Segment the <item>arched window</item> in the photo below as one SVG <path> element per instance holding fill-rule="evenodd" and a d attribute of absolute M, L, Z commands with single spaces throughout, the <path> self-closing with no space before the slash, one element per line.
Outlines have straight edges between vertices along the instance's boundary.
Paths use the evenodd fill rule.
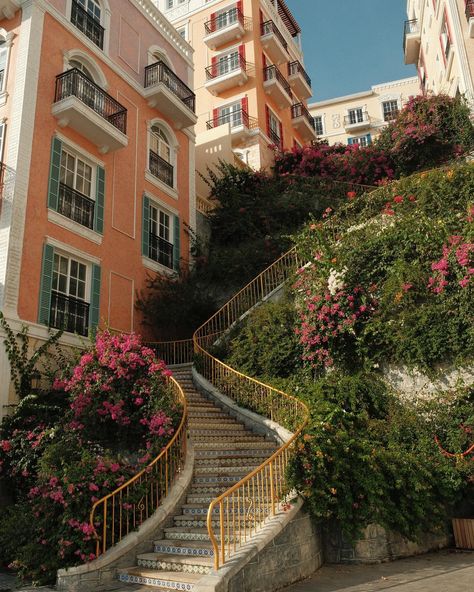
<path fill-rule="evenodd" d="M 93 75 L 87 66 L 86 66 L 80 61 L 76 59 L 71 59 L 73 60 L 69 60 L 69 65 L 70 69 L 74 68 L 79 70 L 80 71 L 91 80 L 94 81 L 94 77 Z"/>
<path fill-rule="evenodd" d="M 150 129 L 149 134 L 149 156 L 148 167 L 151 174 L 156 178 L 163 182 L 170 187 L 174 187 L 174 153 L 167 132 L 158 124 L 153 124 Z"/>
<path fill-rule="evenodd" d="M 92 17 L 99 23 L 101 23 L 101 7 L 99 3 L 95 0 L 77 0 L 78 4 Z"/>
<path fill-rule="evenodd" d="M 71 22 L 76 27 L 97 46 L 101 49 L 104 49 L 104 34 L 105 30 L 104 23 L 105 22 L 104 13 L 101 4 L 98 0 L 72 0 L 71 7 Z"/>

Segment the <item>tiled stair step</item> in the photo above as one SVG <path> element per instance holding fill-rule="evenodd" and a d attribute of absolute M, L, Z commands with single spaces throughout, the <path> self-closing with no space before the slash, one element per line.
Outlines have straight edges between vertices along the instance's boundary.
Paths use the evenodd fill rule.
<path fill-rule="evenodd" d="M 202 454 L 202 452 L 215 452 L 213 451 L 196 451 L 196 466 L 210 466 L 211 464 L 220 463 L 221 466 L 232 465 L 236 465 L 249 458 L 249 464 L 261 464 L 263 461 L 271 456 L 271 451 L 267 449 L 265 450 L 233 450 L 226 452 L 222 452 L 219 454 Z"/>
<path fill-rule="evenodd" d="M 242 477 L 246 475 L 258 467 L 260 463 L 254 464 L 256 465 L 249 464 L 237 466 L 222 466 L 196 467 L 194 469 L 194 477 L 196 478 L 205 475 L 214 476 L 229 475 L 242 475 Z"/>
<path fill-rule="evenodd" d="M 206 517 L 198 518 L 200 517 L 193 517 L 182 516 L 174 518 L 176 527 L 201 528 L 207 528 L 207 521 Z M 232 514 L 229 520 L 224 517 L 224 526 L 229 522 L 232 526 L 240 528 L 249 527 L 253 526 L 253 515 L 243 516 L 240 519 Z M 220 522 L 217 518 L 211 521 L 212 526 L 215 530 L 220 528 Z M 270 514 L 266 511 L 255 515 L 260 516 L 267 516 Z"/>
<path fill-rule="evenodd" d="M 217 406 L 213 403 L 205 401 L 194 401 L 192 402 L 188 402 L 188 409 L 191 411 L 198 410 L 198 411 L 202 410 L 213 409 L 221 410 L 222 408 Z"/>
<path fill-rule="evenodd" d="M 194 412 L 190 412 L 190 418 L 194 420 L 194 419 L 203 418 L 207 419 L 208 418 L 213 419 L 224 420 L 224 422 L 230 421 L 231 419 L 227 413 L 224 413 L 217 410 L 211 410 L 213 411 Z"/>
<path fill-rule="evenodd" d="M 231 468 L 247 466 L 251 466 L 258 467 L 265 461 L 268 455 L 264 456 L 258 457 L 251 457 L 245 456 L 233 458 L 221 459 L 223 458 L 203 459 L 197 459 L 195 462 L 195 468 L 199 469 L 204 468 L 210 469 L 214 467 L 227 468 Z"/>
<path fill-rule="evenodd" d="M 192 486 L 199 485 L 227 485 L 227 488 L 229 488 L 233 485 L 239 482 L 242 478 L 249 473 L 240 473 L 235 475 L 214 475 L 216 474 L 194 476 L 192 483 Z"/>
<path fill-rule="evenodd" d="M 182 507 L 184 517 L 185 516 L 208 516 L 208 507 L 201 504 L 187 504 Z M 230 499 L 228 513 L 233 514 L 239 514 L 243 515 L 248 513 L 249 509 L 246 507 L 240 507 L 235 497 L 233 504 Z M 256 509 L 255 513 L 259 515 L 268 515 L 269 498 L 266 503 L 254 505 L 252 507 L 252 512 Z M 215 507 L 213 510 L 213 514 L 219 515 L 219 508 Z"/>
<path fill-rule="evenodd" d="M 208 417 L 198 418 L 190 417 L 190 421 L 191 425 L 198 427 L 202 425 L 223 426 L 238 426 L 242 429 L 244 429 L 244 425 L 238 422 L 234 419 L 225 414 L 225 418 L 215 417 Z"/>
<path fill-rule="evenodd" d="M 187 504 L 205 504 L 207 507 L 217 496 L 217 495 L 201 493 L 197 493 L 195 494 L 189 494 L 186 500 Z M 259 504 L 261 499 L 267 502 L 271 499 L 268 497 L 264 497 L 262 498 L 258 497 L 254 499 Z"/>
<path fill-rule="evenodd" d="M 162 553 L 149 553 L 145 554 L 141 554 L 137 556 L 137 565 L 144 568 L 177 572 L 185 573 L 206 574 L 210 572 L 212 567 L 212 557 L 198 557 L 173 555 Z"/>
<path fill-rule="evenodd" d="M 165 529 L 165 535 L 168 540 L 180 540 L 185 541 L 208 542 L 210 545 L 210 537 L 207 528 L 172 527 Z M 217 540 L 220 540 L 219 529 L 215 534 Z M 232 543 L 235 537 L 231 535 L 229 537 Z M 227 535 L 224 540 L 228 540 Z M 238 537 L 236 533 L 237 541 Z"/>
<path fill-rule="evenodd" d="M 180 573 L 168 571 L 159 571 L 141 568 L 135 566 L 130 568 L 120 570 L 118 576 L 119 581 L 130 584 L 138 584 L 150 586 L 162 590 L 172 590 L 182 592 L 194 592 L 196 583 L 201 579 L 201 575 L 184 573 Z"/>
<path fill-rule="evenodd" d="M 189 495 L 212 495 L 213 498 L 218 496 L 225 492 L 229 488 L 229 484 L 194 484 L 189 490 Z"/>
<path fill-rule="evenodd" d="M 227 435 L 230 431 L 235 432 L 244 432 L 244 426 L 241 424 L 228 424 L 224 425 L 218 422 L 216 423 L 196 423 L 190 420 L 190 430 L 191 434 L 203 435 L 207 433 L 205 432 L 211 431 L 217 435 L 222 433 Z"/>
<path fill-rule="evenodd" d="M 247 433 L 240 434 L 224 434 L 215 436 L 211 434 L 204 436 L 193 436 L 193 441 L 196 449 L 213 449 L 222 451 L 223 446 L 228 450 L 237 443 L 239 443 L 239 448 L 246 448 L 248 443 L 250 448 L 254 447 L 256 442 L 258 443 L 258 447 L 275 448 L 275 443 L 272 441 L 264 439 L 264 437 L 256 435 L 247 435 Z"/>
<path fill-rule="evenodd" d="M 154 553 L 173 554 L 184 556 L 201 557 L 213 557 L 214 553 L 212 545 L 209 541 L 190 541 L 179 539 L 181 540 L 170 540 L 167 539 L 163 540 L 154 541 Z"/>

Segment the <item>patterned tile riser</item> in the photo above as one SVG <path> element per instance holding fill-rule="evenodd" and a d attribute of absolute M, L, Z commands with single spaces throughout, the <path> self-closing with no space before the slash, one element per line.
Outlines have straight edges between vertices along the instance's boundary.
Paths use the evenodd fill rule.
<path fill-rule="evenodd" d="M 196 467 L 194 473 L 196 477 L 203 475 L 216 475 L 223 474 L 227 475 L 232 474 L 237 474 L 242 475 L 242 477 L 250 472 L 260 464 L 258 462 L 254 464 L 246 464 L 240 463 L 236 466 L 222 466 L 218 464 L 212 466 L 204 467 L 200 466 Z"/>
<path fill-rule="evenodd" d="M 138 559 L 137 563 L 139 567 L 143 567 L 149 569 L 153 569 L 160 570 L 204 575 L 210 573 L 211 569 L 211 566 L 196 565 L 176 563 L 164 561 L 144 560 Z"/>
<path fill-rule="evenodd" d="M 186 532 L 177 533 L 173 532 L 166 532 L 166 538 L 170 540 L 190 541 L 205 542 L 210 542 L 210 538 L 207 532 L 206 533 Z M 220 535 L 216 533 L 216 539 L 220 541 Z M 230 540 L 233 541 L 234 537 L 230 536 Z M 229 537 L 225 537 L 226 542 Z"/>
<path fill-rule="evenodd" d="M 238 475 L 234 475 L 230 476 L 226 475 L 221 475 L 209 477 L 207 476 L 196 476 L 193 480 L 192 485 L 219 484 L 228 484 L 229 486 L 233 485 L 242 479 L 246 475 L 241 473 Z"/>
<path fill-rule="evenodd" d="M 183 515 L 188 516 L 207 516 L 208 512 L 208 508 L 183 508 Z M 229 514 L 235 514 L 239 513 L 243 515 L 247 513 L 247 509 L 243 508 L 238 509 L 238 503 L 236 498 L 234 501 L 234 507 L 232 510 L 232 502 L 230 503 Z M 257 508 L 257 513 L 268 514 L 268 511 Z M 214 508 L 213 514 L 219 515 L 219 508 Z"/>
<path fill-rule="evenodd" d="M 262 456 L 267 457 L 268 451 L 265 450 L 263 451 L 256 449 L 250 449 L 233 451 L 213 450 L 199 450 L 199 449 L 195 451 L 195 456 L 198 461 L 196 462 L 204 462 L 200 459 L 212 458 L 210 459 L 225 457 L 223 460 L 232 460 L 228 457 L 232 457 L 232 459 L 249 459 L 258 457 Z"/>
<path fill-rule="evenodd" d="M 202 557 L 213 557 L 214 553 L 213 549 L 204 547 L 200 548 L 184 547 L 168 545 L 155 544 L 154 548 L 154 552 L 157 553 L 174 554 L 183 556 Z"/>
<path fill-rule="evenodd" d="M 257 467 L 264 460 L 261 458 L 251 458 L 243 457 L 241 458 L 215 459 L 196 459 L 195 464 L 196 468 L 217 467 L 223 468 L 238 467 L 253 466 Z"/>
<path fill-rule="evenodd" d="M 174 519 L 177 526 L 189 528 L 207 528 L 207 523 L 206 519 L 198 520 L 200 519 L 195 519 L 191 520 L 184 517 L 175 517 Z M 241 527 L 251 527 L 253 520 L 253 516 L 250 516 L 244 519 L 236 520 L 232 517 L 230 522 L 234 525 Z M 212 524 L 213 528 L 220 528 L 220 522 L 216 520 L 212 520 Z M 227 524 L 228 520 L 224 520 L 224 524 Z M 264 515 L 268 515 L 268 511 L 267 513 Z"/>
<path fill-rule="evenodd" d="M 147 585 L 160 588 L 187 592 L 191 592 L 195 589 L 194 584 L 170 581 L 168 580 L 163 580 L 159 578 L 152 578 L 134 575 L 124 574 L 119 574 L 119 581 L 130 584 L 136 584 Z"/>

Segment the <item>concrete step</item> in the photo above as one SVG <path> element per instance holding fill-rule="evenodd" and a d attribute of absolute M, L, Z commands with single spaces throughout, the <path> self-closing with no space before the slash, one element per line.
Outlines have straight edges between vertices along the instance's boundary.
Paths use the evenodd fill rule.
<path fill-rule="evenodd" d="M 237 475 L 245 476 L 259 466 L 260 462 L 254 465 L 252 464 L 240 466 L 208 466 L 206 467 L 198 466 L 194 468 L 194 477 L 205 476 L 219 476 L 226 475 L 230 476 Z"/>
<path fill-rule="evenodd" d="M 212 557 L 208 557 L 173 555 L 165 553 L 145 553 L 137 556 L 137 566 L 140 568 L 163 570 L 174 572 L 197 574 L 205 575 L 204 574 L 210 573 L 213 564 Z"/>
<path fill-rule="evenodd" d="M 178 539 L 169 540 L 167 539 L 154 541 L 154 553 L 171 554 L 183 556 L 202 557 L 214 557 L 214 552 L 210 541 L 193 541 Z"/>
<path fill-rule="evenodd" d="M 197 583 L 201 578 L 201 574 L 185 573 L 179 573 L 171 571 L 160 571 L 147 569 L 135 566 L 128 568 L 120 569 L 118 573 L 118 581 L 130 584 L 138 584 L 150 586 L 159 590 L 175 590 L 189 592 L 193 592 Z"/>
<path fill-rule="evenodd" d="M 172 527 L 165 529 L 165 535 L 167 540 L 179 540 L 189 542 L 189 541 L 204 542 L 211 544 L 209 534 L 207 528 L 196 528 L 180 526 Z M 215 534 L 217 540 L 220 540 L 220 535 L 218 530 Z M 230 538 L 232 543 L 234 538 L 231 534 Z M 225 537 L 226 541 L 227 537 Z"/>

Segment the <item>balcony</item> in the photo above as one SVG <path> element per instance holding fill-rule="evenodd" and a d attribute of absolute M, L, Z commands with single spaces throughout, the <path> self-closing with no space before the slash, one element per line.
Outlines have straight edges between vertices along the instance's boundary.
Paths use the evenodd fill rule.
<path fill-rule="evenodd" d="M 178 129 L 187 128 L 196 124 L 197 118 L 195 114 L 195 94 L 164 62 L 160 61 L 150 65 L 145 68 L 145 89 L 144 94 L 151 106 L 156 108 L 173 122 Z"/>
<path fill-rule="evenodd" d="M 152 150 L 150 148 L 149 153 L 149 169 L 151 174 L 158 179 L 170 187 L 174 187 L 174 167 L 170 163 L 165 160 Z"/>
<path fill-rule="evenodd" d="M 275 65 L 264 68 L 264 84 L 263 84 L 265 92 L 273 98 L 280 108 L 286 108 L 291 106 L 292 102 L 291 90 L 289 84 Z"/>
<path fill-rule="evenodd" d="M 158 236 L 150 232 L 149 235 L 149 258 L 173 270 L 173 244 Z"/>
<path fill-rule="evenodd" d="M 283 150 L 282 140 L 280 136 L 273 130 L 269 128 L 268 133 L 269 137 L 271 141 L 271 142 L 279 152 L 282 152 Z"/>
<path fill-rule="evenodd" d="M 95 201 L 62 183 L 60 183 L 59 190 L 58 212 L 77 223 L 82 225 L 93 230 L 94 222 Z"/>
<path fill-rule="evenodd" d="M 474 38 L 474 0 L 467 0 L 466 2 L 466 6 L 465 13 L 468 24 L 469 37 Z"/>
<path fill-rule="evenodd" d="M 371 119 L 368 113 L 360 111 L 361 112 L 354 112 L 344 117 L 344 127 L 347 132 L 351 132 L 365 129 L 371 127 Z"/>
<path fill-rule="evenodd" d="M 232 144 L 237 143 L 247 138 L 251 135 L 251 130 L 258 128 L 258 122 L 256 118 L 250 117 L 246 111 L 242 109 L 238 109 L 229 113 L 224 114 L 208 121 L 206 125 L 208 130 L 229 124 Z"/>
<path fill-rule="evenodd" d="M 273 21 L 269 20 L 261 24 L 261 40 L 263 47 L 273 63 L 280 64 L 287 61 L 289 56 L 288 51 L 288 45 L 284 37 Z"/>
<path fill-rule="evenodd" d="M 233 54 L 206 68 L 206 80 L 205 86 L 214 96 L 224 91 L 237 86 L 242 86 L 248 81 L 247 66 L 246 60 L 239 54 Z"/>
<path fill-rule="evenodd" d="M 305 141 L 315 140 L 317 137 L 314 119 L 310 114 L 306 107 L 303 103 L 297 103 L 291 107 L 292 124 L 300 136 Z"/>
<path fill-rule="evenodd" d="M 52 113 L 58 120 L 60 127 L 69 126 L 98 147 L 100 152 L 104 154 L 127 146 L 128 140 L 126 135 L 127 111 L 124 107 L 80 71 L 75 68 L 56 76 L 55 100 L 52 109 Z"/>
<path fill-rule="evenodd" d="M 205 33 L 204 42 L 210 49 L 214 50 L 218 47 L 224 44 L 241 39 L 245 33 L 245 25 L 244 16 L 238 8 L 233 8 L 228 11 L 217 15 L 216 17 L 205 23 Z"/>
<path fill-rule="evenodd" d="M 306 99 L 312 96 L 311 82 L 310 78 L 299 61 L 295 61 L 288 64 L 288 81 L 298 98 Z"/>
<path fill-rule="evenodd" d="M 19 8 L 20 2 L 19 0 L 0 0 L 0 20 L 4 18 L 12 19 L 16 12 Z"/>
<path fill-rule="evenodd" d="M 104 35 L 104 29 L 97 20 L 90 15 L 76 0 L 73 0 L 71 10 L 71 23 L 77 28 L 97 46 L 101 49 L 103 49 Z"/>
<path fill-rule="evenodd" d="M 52 291 L 51 296 L 51 305 L 49 323 L 50 327 L 63 330 L 72 333 L 76 333 L 83 336 L 87 336 L 89 329 L 89 303 L 71 296 L 66 295 L 56 291 Z"/>
<path fill-rule="evenodd" d="M 404 30 L 404 48 L 405 64 L 416 64 L 418 61 L 421 43 L 421 30 L 417 19 L 414 19 L 405 21 Z"/>

